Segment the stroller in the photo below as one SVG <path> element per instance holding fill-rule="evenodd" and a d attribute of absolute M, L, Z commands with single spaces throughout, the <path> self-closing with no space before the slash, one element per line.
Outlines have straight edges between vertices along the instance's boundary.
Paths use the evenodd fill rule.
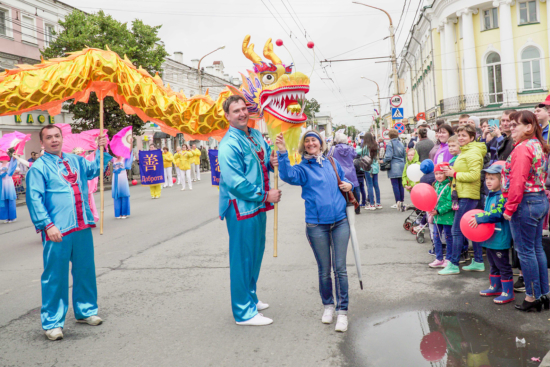
<path fill-rule="evenodd" d="M 405 219 L 403 226 L 404 229 L 411 232 L 411 234 L 415 235 L 418 243 L 425 243 L 425 236 L 424 232 L 429 228 L 428 223 L 422 226 L 419 232 L 415 232 L 415 224 L 417 225 L 423 220 L 427 213 L 411 205 L 408 205 L 405 210 L 412 210 L 411 214 Z"/>

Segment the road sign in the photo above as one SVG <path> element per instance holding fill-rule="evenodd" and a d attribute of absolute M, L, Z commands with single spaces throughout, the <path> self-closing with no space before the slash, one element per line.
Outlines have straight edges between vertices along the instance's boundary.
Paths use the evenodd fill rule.
<path fill-rule="evenodd" d="M 397 123 L 393 126 L 394 130 L 395 128 L 399 134 L 400 134 L 404 133 L 405 129 L 405 126 L 401 123 Z"/>
<path fill-rule="evenodd" d="M 402 104 L 403 100 L 401 96 L 399 95 L 395 95 L 390 99 L 390 103 L 392 107 L 398 107 Z"/>
<path fill-rule="evenodd" d="M 402 120 L 404 116 L 404 109 L 402 108 L 392 108 L 392 119 L 395 120 Z"/>
<path fill-rule="evenodd" d="M 389 131 L 391 130 L 387 129 L 383 131 L 382 135 L 384 139 L 388 140 L 390 139 L 389 136 Z"/>

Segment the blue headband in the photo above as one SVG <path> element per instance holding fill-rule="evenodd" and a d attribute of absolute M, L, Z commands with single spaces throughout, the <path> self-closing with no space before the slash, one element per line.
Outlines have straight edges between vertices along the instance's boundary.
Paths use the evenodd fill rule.
<path fill-rule="evenodd" d="M 318 139 L 321 146 L 323 145 L 322 140 L 318 133 L 311 131 L 309 132 L 307 132 L 304 139 L 308 137 L 314 137 Z"/>

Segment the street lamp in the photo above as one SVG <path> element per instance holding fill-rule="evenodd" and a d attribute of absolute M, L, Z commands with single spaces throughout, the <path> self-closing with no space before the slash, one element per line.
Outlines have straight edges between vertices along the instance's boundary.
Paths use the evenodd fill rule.
<path fill-rule="evenodd" d="M 375 81 L 367 78 L 363 76 L 361 76 L 361 78 L 375 83 L 377 87 L 378 106 L 378 113 L 379 119 L 381 126 L 379 127 L 383 128 L 382 124 L 381 115 L 380 95 L 380 91 L 378 83 Z M 375 135 L 378 135 L 376 124 L 375 125 Z"/>
<path fill-rule="evenodd" d="M 392 51 L 392 56 L 391 54 L 392 62 L 393 78 L 395 94 L 398 95 L 399 93 L 397 70 L 395 39 L 394 31 L 392 19 L 389 13 L 383 9 L 379 8 L 359 2 L 353 1 L 353 3 L 366 6 L 372 8 L 379 10 L 383 12 L 388 16 L 390 24 L 389 31 L 390 31 L 390 35 Z"/>
<path fill-rule="evenodd" d="M 203 59 L 207 56 L 217 51 L 225 48 L 225 46 L 222 46 L 208 53 L 202 57 L 199 61 L 197 69 L 198 73 L 199 83 L 199 94 L 202 94 L 202 77 L 201 72 L 200 65 Z"/>

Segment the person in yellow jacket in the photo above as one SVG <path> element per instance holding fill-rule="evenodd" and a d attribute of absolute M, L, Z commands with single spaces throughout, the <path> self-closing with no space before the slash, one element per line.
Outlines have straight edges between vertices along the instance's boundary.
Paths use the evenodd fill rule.
<path fill-rule="evenodd" d="M 189 189 L 192 190 L 191 169 L 191 161 L 194 156 L 192 153 L 184 143 L 181 150 L 174 156 L 177 169 L 181 176 L 179 180 L 182 185 L 182 191 L 186 190 L 185 189 L 185 184 L 186 178 L 189 185 Z"/>
<path fill-rule="evenodd" d="M 174 164 L 176 172 L 176 176 L 177 182 L 176 180 L 176 185 L 179 185 L 180 183 L 180 178 L 182 175 L 182 173 L 180 169 L 179 168 L 179 164 L 178 162 L 179 158 L 179 154 L 181 151 L 181 147 L 179 146 L 176 147 L 176 152 L 174 155 Z"/>
<path fill-rule="evenodd" d="M 196 144 L 192 144 L 192 149 L 191 151 L 193 155 L 193 158 L 191 162 L 191 170 L 194 176 L 193 181 L 197 181 L 198 179 L 200 182 L 200 159 L 201 153 L 199 149 L 197 149 Z"/>
<path fill-rule="evenodd" d="M 163 147 L 163 159 L 164 171 L 165 179 L 164 188 L 173 186 L 172 171 L 172 167 L 174 160 L 172 153 L 170 153 L 167 147 Z"/>

